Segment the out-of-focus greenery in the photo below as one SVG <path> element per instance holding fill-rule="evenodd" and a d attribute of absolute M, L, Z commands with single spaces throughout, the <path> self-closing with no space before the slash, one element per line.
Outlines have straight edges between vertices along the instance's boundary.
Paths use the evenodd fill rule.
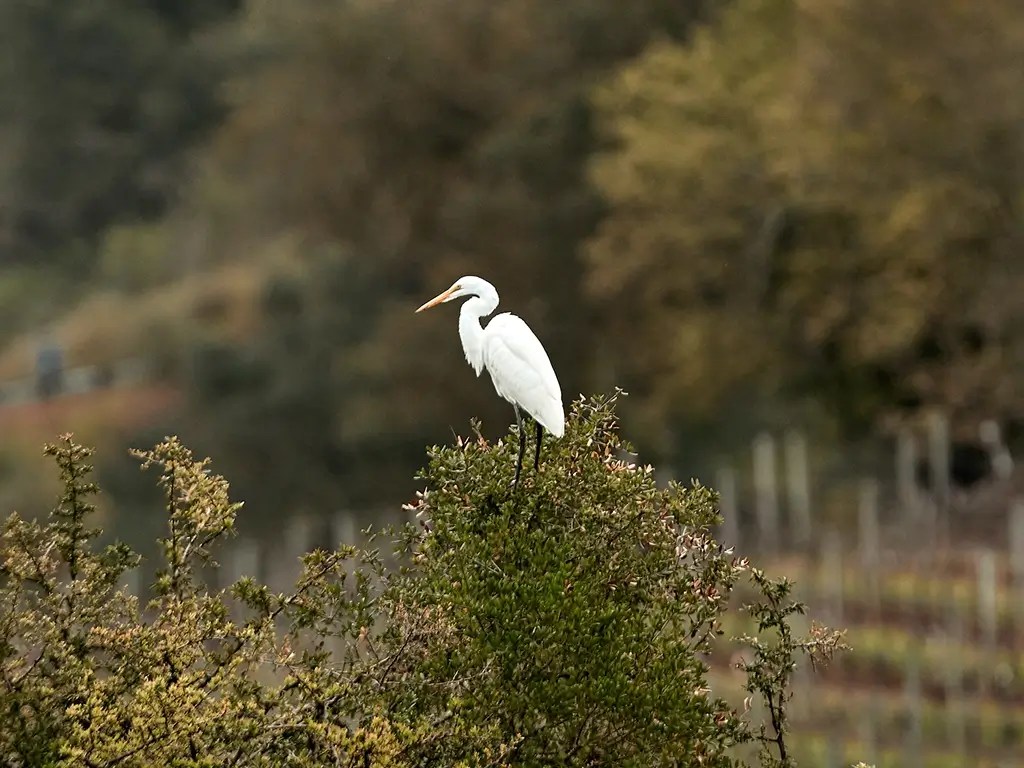
<path fill-rule="evenodd" d="M 240 6 L 239 0 L 145 0 L 99 0 L 87 3 L 65 3 L 60 0 L 14 0 L 0 4 L 0 161 L 0 298 L 0 343 L 13 332 L 41 325 L 87 289 L 100 261 L 101 243 L 108 227 L 157 219 L 172 207 L 190 164 L 189 152 L 222 116 L 219 79 L 227 62 L 212 31 Z"/>
<path fill-rule="evenodd" d="M 1024 284 L 1024 165 L 1024 67 L 1024 8 L 1011 0 L 983 4 L 826 0 L 738 0 L 688 45 L 656 44 L 597 90 L 598 126 L 615 144 L 594 158 L 590 171 L 611 208 L 588 247 L 588 288 L 618 311 L 602 314 L 602 328 L 613 336 L 624 375 L 643 382 L 651 419 L 702 417 L 750 400 L 787 418 L 779 404 L 802 392 L 821 398 L 851 427 L 885 426 L 888 419 L 929 406 L 942 406 L 956 418 L 1020 417 L 1022 403 L 1015 385 L 1024 353 L 1017 299 Z"/>
<path fill-rule="evenodd" d="M 51 261 L 86 273 L 94 256 L 94 240 L 110 224 L 160 215 L 167 205 L 182 174 L 183 151 L 215 122 L 218 115 L 217 68 L 223 62 L 204 33 L 239 5 L 238 0 L 187 0 L 183 2 L 107 0 L 69 4 L 56 0 L 14 0 L 0 6 L 4 56 L 0 64 L 0 142 L 5 160 L 0 169 L 0 241 L 3 245 L 0 263 Z"/>
<path fill-rule="evenodd" d="M 495 5 L 438 0 L 416 3 L 252 3 L 233 30 L 237 47 L 249 56 L 228 81 L 230 111 L 204 153 L 187 207 L 194 215 L 167 222 L 171 232 L 204 231 L 191 257 L 199 265 L 271 251 L 290 267 L 268 276 L 263 303 L 265 326 L 252 343 L 240 346 L 211 339 L 197 349 L 193 393 L 196 444 L 225 460 L 243 493 L 259 485 L 257 517 L 295 506 L 381 502 L 381 486 L 411 492 L 410 475 L 424 442 L 449 433 L 450 426 L 480 415 L 492 431 L 509 422 L 512 413 L 463 366 L 451 315 L 413 319 L 412 308 L 462 274 L 481 273 L 498 286 L 509 308 L 528 316 L 556 363 L 566 395 L 588 388 L 590 354 L 589 311 L 583 303 L 577 245 L 592 232 L 602 207 L 584 172 L 594 142 L 589 89 L 616 64 L 638 53 L 655 33 L 680 37 L 701 3 L 592 1 L 553 4 L 516 0 Z"/>
<path fill-rule="evenodd" d="M 465 273 L 494 281 L 507 309 L 526 317 L 550 353 L 566 395 L 623 385 L 631 391 L 629 430 L 644 453 L 696 472 L 757 430 L 801 419 L 830 441 L 886 430 L 936 405 L 953 415 L 955 431 L 974 431 L 979 418 L 1019 421 L 1024 335 L 1015 307 L 1022 287 L 1024 169 L 1024 8 L 1013 0 L 980 3 L 864 0 L 686 0 L 508 0 L 161 2 L 14 0 L 0 10 L 0 33 L 10 38 L 0 75 L 0 337 L 59 316 L 69 294 L 102 291 L 55 324 L 76 362 L 141 353 L 152 358 L 188 395 L 187 418 L 165 425 L 223 461 L 262 519 L 296 510 L 393 501 L 408 494 L 421 446 L 476 415 L 494 435 L 512 419 L 508 407 L 463 365 L 451 307 L 413 318 L 412 309 Z M 246 310 L 212 288 L 234 264 L 249 272 L 257 301 Z"/>

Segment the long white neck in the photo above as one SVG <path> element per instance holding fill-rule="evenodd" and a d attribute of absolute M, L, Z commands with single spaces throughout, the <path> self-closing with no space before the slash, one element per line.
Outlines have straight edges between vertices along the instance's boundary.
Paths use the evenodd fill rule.
<path fill-rule="evenodd" d="M 482 373 L 484 362 L 483 356 L 484 336 L 484 329 L 480 322 L 481 318 L 488 316 L 494 311 L 498 304 L 498 297 L 495 291 L 491 296 L 484 297 L 476 296 L 466 301 L 461 307 L 459 322 L 459 332 L 467 361 L 473 368 L 478 376 Z"/>

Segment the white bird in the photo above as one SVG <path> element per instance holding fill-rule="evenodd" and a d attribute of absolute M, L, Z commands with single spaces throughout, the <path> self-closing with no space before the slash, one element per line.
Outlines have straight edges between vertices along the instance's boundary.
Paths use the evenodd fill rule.
<path fill-rule="evenodd" d="M 479 321 L 493 312 L 499 303 L 498 293 L 492 284 L 476 276 L 465 276 L 456 281 L 451 287 L 418 308 L 417 312 L 466 296 L 472 297 L 461 306 L 459 332 L 467 361 L 478 375 L 486 368 L 498 394 L 513 405 L 519 427 L 520 443 L 514 486 L 518 483 L 525 451 L 526 438 L 519 408 L 525 411 L 536 422 L 537 436 L 534 469 L 538 467 L 543 429 L 558 439 L 564 434 L 565 424 L 560 387 L 547 354 L 538 338 L 521 318 L 510 313 L 498 314 L 484 328 Z"/>

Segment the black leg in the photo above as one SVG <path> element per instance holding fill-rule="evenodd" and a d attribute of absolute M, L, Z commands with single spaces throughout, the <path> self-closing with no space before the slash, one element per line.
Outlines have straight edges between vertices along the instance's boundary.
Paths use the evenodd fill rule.
<path fill-rule="evenodd" d="M 535 451 L 534 472 L 538 470 L 541 448 L 543 432 L 543 428 L 539 422 L 536 422 L 536 446 Z"/>
<path fill-rule="evenodd" d="M 517 420 L 520 443 L 514 482 L 513 489 L 517 487 L 521 471 L 525 453 L 526 439 L 521 416 L 518 407 L 514 405 L 515 412 Z"/>

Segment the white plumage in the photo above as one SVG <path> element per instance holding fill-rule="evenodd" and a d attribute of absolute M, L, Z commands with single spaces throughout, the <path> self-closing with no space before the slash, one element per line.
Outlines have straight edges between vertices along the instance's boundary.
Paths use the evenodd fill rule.
<path fill-rule="evenodd" d="M 420 307 L 417 312 L 466 296 L 471 297 L 460 307 L 459 332 L 467 361 L 479 375 L 486 368 L 499 395 L 514 405 L 518 421 L 520 408 L 527 412 L 537 423 L 555 437 L 564 436 L 565 421 L 560 386 L 547 354 L 537 337 L 522 319 L 510 313 L 503 313 L 493 318 L 484 328 L 480 320 L 491 314 L 500 302 L 494 286 L 480 277 L 466 276 L 458 280 L 448 289 Z M 525 432 L 520 428 L 520 466 L 525 443 Z M 537 454 L 539 458 L 541 433 L 538 427 Z"/>
<path fill-rule="evenodd" d="M 494 317 L 485 329 L 484 364 L 499 395 L 510 402 L 521 407 L 556 438 L 564 435 L 564 415 L 559 384 L 545 350 L 526 323 L 516 315 L 504 313 Z"/>

